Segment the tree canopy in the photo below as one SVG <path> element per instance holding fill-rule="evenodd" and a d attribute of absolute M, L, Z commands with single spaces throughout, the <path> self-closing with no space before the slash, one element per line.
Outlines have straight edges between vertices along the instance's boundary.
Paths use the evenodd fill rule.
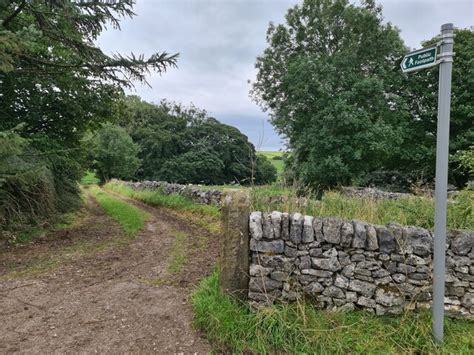
<path fill-rule="evenodd" d="M 302 4 L 289 9 L 284 24 L 270 24 L 267 34 L 268 46 L 256 60 L 257 80 L 253 85 L 252 96 L 271 116 L 271 121 L 279 133 L 288 138 L 291 157 L 287 163 L 294 177 L 313 187 L 366 182 L 378 174 L 386 180 L 396 174 L 403 180 L 425 178 L 432 179 L 434 175 L 434 162 L 436 123 L 437 68 L 407 75 L 400 72 L 399 63 L 407 51 L 396 27 L 383 21 L 382 10 L 373 0 L 362 1 L 359 6 L 344 0 L 305 0 Z M 455 49 L 463 52 L 455 58 L 453 77 L 453 100 L 451 153 L 467 149 L 473 136 L 472 117 L 472 74 L 472 31 L 457 31 Z"/>
<path fill-rule="evenodd" d="M 136 176 L 140 179 L 149 179 L 183 183 L 223 184 L 232 182 L 246 184 L 250 184 L 253 176 L 255 183 L 267 183 L 276 180 L 276 171 L 266 166 L 264 159 L 257 159 L 254 146 L 247 139 L 237 128 L 223 124 L 214 118 L 208 116 L 206 112 L 195 107 L 184 107 L 178 104 L 162 101 L 159 105 L 148 103 L 135 96 L 130 96 L 125 101 L 126 108 L 120 122 L 127 130 L 133 139 L 140 147 L 140 157 L 142 164 Z"/>

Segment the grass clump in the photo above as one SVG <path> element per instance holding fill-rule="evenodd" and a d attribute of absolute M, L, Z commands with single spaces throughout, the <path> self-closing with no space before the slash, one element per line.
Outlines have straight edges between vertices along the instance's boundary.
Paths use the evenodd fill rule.
<path fill-rule="evenodd" d="M 468 354 L 474 352 L 474 322 L 446 319 L 446 332 L 445 343 L 442 348 L 435 345 L 431 335 L 431 319 L 428 312 L 410 313 L 395 317 L 379 317 L 363 312 L 333 312 L 318 310 L 309 303 L 301 302 L 288 305 L 277 305 L 257 311 L 251 310 L 249 306 L 239 303 L 230 297 L 221 293 L 219 289 L 219 272 L 214 272 L 211 276 L 203 280 L 194 293 L 192 299 L 196 326 L 205 332 L 217 352 L 246 353 L 303 353 L 326 354 L 365 353 L 377 354 L 396 353 L 445 353 Z"/>
<path fill-rule="evenodd" d="M 133 236 L 143 229 L 146 221 L 149 219 L 149 214 L 141 209 L 127 203 L 119 198 L 112 196 L 96 186 L 92 186 L 89 190 L 106 213 L 121 225 L 124 231 L 127 236 Z"/>
<path fill-rule="evenodd" d="M 327 217 L 331 216 L 347 219 L 356 219 L 375 224 L 383 224 L 394 222 L 406 225 L 414 225 L 432 230 L 434 223 L 434 200 L 429 197 L 416 196 L 401 198 L 396 200 L 346 197 L 335 191 L 326 192 L 320 200 L 310 197 L 304 200 L 298 198 L 294 189 L 284 189 L 276 187 L 256 187 L 251 191 L 252 196 L 253 210 L 270 211 L 276 210 L 291 213 L 298 212 L 313 216 Z M 474 192 L 465 190 L 449 202 L 447 224 L 450 229 L 474 229 Z M 279 201 L 271 201 L 273 196 L 285 196 Z"/>
<path fill-rule="evenodd" d="M 220 231 L 220 212 L 217 206 L 201 204 L 196 203 L 184 196 L 177 194 L 164 195 L 160 190 L 143 190 L 137 191 L 117 182 L 109 182 L 104 187 L 122 195 L 142 201 L 148 204 L 182 212 L 186 215 L 191 218 L 193 222 L 205 228 L 214 234 Z"/>
<path fill-rule="evenodd" d="M 91 171 L 87 171 L 85 175 L 82 178 L 80 182 L 81 185 L 94 185 L 99 183 L 100 181 L 100 179 L 96 176 L 95 172 Z"/>

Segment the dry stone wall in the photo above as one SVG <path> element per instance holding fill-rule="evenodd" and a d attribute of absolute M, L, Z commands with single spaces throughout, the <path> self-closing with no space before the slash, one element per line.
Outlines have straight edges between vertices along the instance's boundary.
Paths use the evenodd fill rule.
<path fill-rule="evenodd" d="M 186 185 L 171 183 L 160 181 L 144 181 L 140 182 L 120 181 L 125 185 L 135 190 L 159 190 L 166 195 L 177 194 L 185 196 L 197 203 L 212 205 L 220 205 L 222 196 L 222 191 L 213 189 L 205 189 L 197 187 L 193 185 Z"/>
<path fill-rule="evenodd" d="M 293 301 L 300 297 L 311 297 L 323 308 L 362 308 L 379 314 L 399 314 L 405 309 L 429 308 L 432 296 L 431 291 L 433 234 L 426 229 L 395 224 L 374 225 L 358 221 L 350 221 L 334 218 L 323 218 L 276 212 L 269 213 L 251 212 L 249 222 L 250 239 L 249 298 L 253 303 L 264 304 Z M 449 314 L 474 319 L 474 231 L 452 231 L 448 237 L 445 308 Z"/>

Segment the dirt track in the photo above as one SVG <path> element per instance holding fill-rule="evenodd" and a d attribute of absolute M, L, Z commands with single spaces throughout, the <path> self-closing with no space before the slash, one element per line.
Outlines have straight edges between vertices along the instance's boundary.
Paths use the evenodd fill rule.
<path fill-rule="evenodd" d="M 87 216 L 80 224 L 68 230 L 52 233 L 33 244 L 0 252 L 0 353 L 26 352 L 31 353 L 123 353 L 127 352 L 152 353 L 209 353 L 210 347 L 206 340 L 192 328 L 192 314 L 189 302 L 189 295 L 196 282 L 211 271 L 217 256 L 217 242 L 207 232 L 161 210 L 152 208 L 136 202 L 135 204 L 151 213 L 152 217 L 143 231 L 125 247 L 112 246 L 91 252 L 77 252 L 77 244 L 105 245 L 121 235 L 120 227 L 113 221 L 90 198 L 87 208 Z M 169 250 L 173 243 L 176 231 L 188 234 L 184 270 L 179 273 L 168 271 Z M 28 271 L 38 269 L 38 265 L 46 265 L 42 273 L 36 274 Z M 61 260 L 48 268 L 48 260 Z M 203 238 L 208 241 L 203 248 Z"/>

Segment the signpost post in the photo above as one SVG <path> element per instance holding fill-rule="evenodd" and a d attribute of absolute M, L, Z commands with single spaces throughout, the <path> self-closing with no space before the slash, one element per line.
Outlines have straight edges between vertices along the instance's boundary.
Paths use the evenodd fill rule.
<path fill-rule="evenodd" d="M 444 305 L 445 283 L 446 237 L 447 193 L 449 141 L 452 64 L 453 60 L 454 28 L 452 23 L 441 25 L 440 48 L 440 53 L 437 59 L 437 47 L 426 48 L 407 54 L 401 62 L 402 72 L 409 72 L 433 66 L 439 64 L 438 114 L 437 129 L 435 205 L 434 245 L 433 264 L 433 335 L 436 342 L 442 343 L 444 335 Z"/>

